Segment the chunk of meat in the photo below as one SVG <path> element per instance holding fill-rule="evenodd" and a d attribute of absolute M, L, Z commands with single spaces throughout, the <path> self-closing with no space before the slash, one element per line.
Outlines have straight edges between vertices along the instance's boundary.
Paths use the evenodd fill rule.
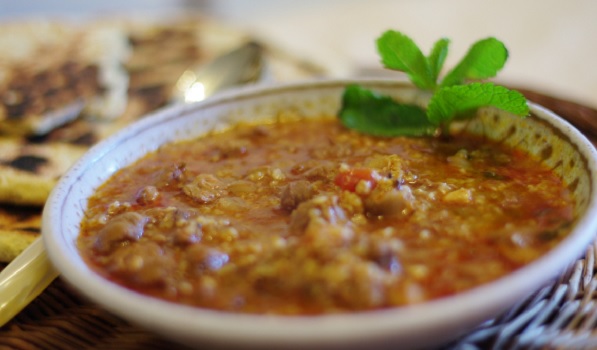
<path fill-rule="evenodd" d="M 304 177 L 312 181 L 317 180 L 331 180 L 335 178 L 337 172 L 336 165 L 328 161 L 311 159 L 304 162 L 296 164 L 291 170 L 291 173 L 295 175 L 303 174 Z"/>
<path fill-rule="evenodd" d="M 294 233 L 299 233 L 304 232 L 311 220 L 322 220 L 329 223 L 342 223 L 347 221 L 344 211 L 337 204 L 337 197 L 318 196 L 300 204 L 291 214 L 290 231 Z"/>
<path fill-rule="evenodd" d="M 159 176 L 156 182 L 156 187 L 167 187 L 172 185 L 176 185 L 185 180 L 186 174 L 186 164 L 181 163 L 174 166 L 170 166 L 165 168 Z"/>
<path fill-rule="evenodd" d="M 196 244 L 189 247 L 185 253 L 188 259 L 189 267 L 194 274 L 201 274 L 207 271 L 215 271 L 221 269 L 229 260 L 229 255 L 217 249 L 200 244 Z"/>
<path fill-rule="evenodd" d="M 404 179 L 406 175 L 406 170 L 404 164 L 405 160 L 395 154 L 385 155 L 376 154 L 367 158 L 365 162 L 365 167 L 376 169 L 379 173 L 389 177 L 395 180 L 400 183 L 404 182 Z"/>
<path fill-rule="evenodd" d="M 192 182 L 183 186 L 183 192 L 194 200 L 200 203 L 211 203 L 225 193 L 223 182 L 215 176 L 211 174 L 198 174 Z"/>
<path fill-rule="evenodd" d="M 244 139 L 231 139 L 214 149 L 212 154 L 210 158 L 211 161 L 216 162 L 225 159 L 237 157 L 241 157 L 246 156 L 251 145 L 250 140 Z"/>
<path fill-rule="evenodd" d="M 409 214 L 414 209 L 414 201 L 415 199 L 409 187 L 407 186 L 400 186 L 400 188 L 382 186 L 378 186 L 364 199 L 364 206 L 366 211 L 372 215 L 381 216 L 396 216 Z"/>
<path fill-rule="evenodd" d="M 342 303 L 349 305 L 352 309 L 365 309 L 383 306 L 386 301 L 386 292 L 387 286 L 391 280 L 386 272 L 381 269 L 376 265 L 371 263 L 362 262 L 353 264 L 349 267 L 350 277 L 340 287 L 336 286 L 332 293 L 337 294 Z"/>
<path fill-rule="evenodd" d="M 290 234 L 301 236 L 301 238 L 306 244 L 318 249 L 322 247 L 341 246 L 350 241 L 354 235 L 354 230 L 350 221 L 347 217 L 343 209 L 338 205 L 339 199 L 335 196 L 326 196 L 322 195 L 313 198 L 300 204 L 291 214 L 290 229 Z"/>
<path fill-rule="evenodd" d="M 171 236 L 174 244 L 178 246 L 185 246 L 197 243 L 201 241 L 202 237 L 202 229 L 200 224 L 194 220 L 190 220 L 181 222 L 176 225 L 174 232 Z"/>
<path fill-rule="evenodd" d="M 117 275 L 142 285 L 163 285 L 167 283 L 168 278 L 172 273 L 174 265 L 174 260 L 168 257 L 157 243 L 151 242 L 139 242 L 136 244 L 128 245 L 120 248 L 112 254 L 109 267 L 107 266 L 109 270 Z"/>
<path fill-rule="evenodd" d="M 386 301 L 386 295 L 387 286 L 394 281 L 394 277 L 380 268 L 374 263 L 354 257 L 335 250 L 329 251 L 329 257 L 322 252 L 310 248 L 294 247 L 292 252 L 285 252 L 293 256 L 293 260 L 287 259 L 280 259 L 259 261 L 256 268 L 249 270 L 246 277 L 260 293 L 277 295 L 284 294 L 299 294 L 318 299 L 323 303 L 348 307 L 354 310 L 371 308 L 383 306 Z M 326 257 L 325 261 L 315 258 L 321 253 Z"/>
<path fill-rule="evenodd" d="M 336 175 L 336 169 L 334 165 L 328 164 L 322 164 L 312 168 L 304 172 L 305 177 L 311 180 L 333 180 Z"/>
<path fill-rule="evenodd" d="M 124 242 L 131 241 L 138 241 L 144 233 L 144 225 L 148 222 L 148 218 L 145 216 L 135 212 L 127 212 L 117 216 L 110 220 L 108 222 L 98 233 L 93 247 L 100 253 L 107 253 L 113 250 L 117 246 Z"/>
<path fill-rule="evenodd" d="M 367 258 L 374 262 L 384 270 L 393 274 L 398 274 L 403 270 L 399 259 L 399 254 L 403 247 L 402 242 L 394 238 L 386 239 L 388 238 L 382 238 L 375 236 L 371 236 L 367 243 Z"/>
<path fill-rule="evenodd" d="M 155 186 L 145 186 L 145 187 L 141 189 L 137 195 L 136 202 L 142 205 L 147 205 L 152 203 L 156 201 L 159 195 L 159 192 Z"/>
<path fill-rule="evenodd" d="M 288 210 L 292 210 L 296 208 L 299 204 L 309 199 L 313 196 L 314 192 L 313 187 L 309 181 L 303 180 L 292 182 L 287 185 L 282 192 L 281 197 L 281 207 Z"/>

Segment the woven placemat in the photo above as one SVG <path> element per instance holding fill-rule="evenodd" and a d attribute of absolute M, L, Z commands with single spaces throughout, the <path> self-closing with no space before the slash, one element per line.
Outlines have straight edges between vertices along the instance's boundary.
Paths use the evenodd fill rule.
<path fill-rule="evenodd" d="M 453 343 L 440 348 L 445 350 L 450 349 L 468 350 L 483 349 L 597 349 L 597 293 L 597 277 L 595 277 L 597 244 L 593 244 L 587 248 L 585 256 L 571 265 L 564 274 L 494 319 L 486 322 Z M 43 294 L 0 330 L 0 349 L 184 349 L 179 345 L 175 344 L 151 332 L 136 327 L 87 301 L 61 280 L 57 278 Z M 531 100 L 548 108 L 568 119 L 597 144 L 597 110 L 529 90 L 519 89 Z"/>

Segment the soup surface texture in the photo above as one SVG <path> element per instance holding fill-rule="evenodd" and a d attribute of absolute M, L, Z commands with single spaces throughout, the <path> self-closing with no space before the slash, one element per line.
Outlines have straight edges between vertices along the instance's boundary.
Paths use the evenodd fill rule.
<path fill-rule="evenodd" d="M 566 235 L 573 220 L 573 203 L 566 188 L 555 174 L 525 153 L 478 137 L 463 135 L 452 138 L 376 138 L 343 128 L 335 118 L 300 120 L 290 119 L 257 125 L 241 125 L 194 140 L 168 144 L 114 174 L 91 198 L 83 221 L 78 244 L 88 264 L 106 278 L 144 294 L 199 307 L 245 313 L 303 314 L 309 315 L 377 309 L 410 304 L 453 294 L 504 276 L 548 251 Z"/>

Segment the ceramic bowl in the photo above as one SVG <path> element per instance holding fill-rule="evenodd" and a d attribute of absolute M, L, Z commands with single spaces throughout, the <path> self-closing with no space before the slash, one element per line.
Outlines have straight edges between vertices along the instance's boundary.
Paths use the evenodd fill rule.
<path fill-rule="evenodd" d="M 192 138 L 241 120 L 272 117 L 289 111 L 308 117 L 337 113 L 344 85 L 357 82 L 403 101 L 425 103 L 426 96 L 409 85 L 387 80 L 321 80 L 272 86 L 255 86 L 229 91 L 196 104 L 176 106 L 162 110 L 130 126 L 94 147 L 65 174 L 53 191 L 43 212 L 43 237 L 49 257 L 64 279 L 88 298 L 115 314 L 166 337 L 191 346 L 213 346 L 257 348 L 377 348 L 381 347 L 410 349 L 435 345 L 448 341 L 470 330 L 480 323 L 495 316 L 550 281 L 583 253 L 597 231 L 597 154 L 592 145 L 576 129 L 553 113 L 535 104 L 531 104 L 532 116 L 522 119 L 501 111 L 490 109 L 481 110 L 475 120 L 459 126 L 528 150 L 560 174 L 576 200 L 576 222 L 570 235 L 551 251 L 536 261 L 502 278 L 456 295 L 412 306 L 352 314 L 300 317 L 233 314 L 184 306 L 141 295 L 106 280 L 87 267 L 78 251 L 76 242 L 87 199 L 100 184 L 116 171 L 165 143 L 176 140 Z"/>

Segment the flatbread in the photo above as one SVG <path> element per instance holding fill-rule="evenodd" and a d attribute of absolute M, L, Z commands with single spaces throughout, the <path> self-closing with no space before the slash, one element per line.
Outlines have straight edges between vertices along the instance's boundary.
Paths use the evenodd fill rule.
<path fill-rule="evenodd" d="M 122 113 L 126 105 L 128 75 L 123 65 L 131 51 L 126 34 L 118 28 L 105 25 L 95 25 L 83 28 L 74 25 L 58 24 L 51 24 L 44 22 L 26 22 L 0 26 L 0 132 L 12 135 L 41 135 L 78 117 L 82 111 L 100 118 L 115 118 Z M 51 40 L 46 37 L 52 36 Z"/>
<path fill-rule="evenodd" d="M 0 202 L 22 205 L 33 205 L 42 206 L 61 175 L 78 159 L 87 151 L 88 147 L 58 142 L 52 142 L 40 144 L 32 143 L 23 138 L 15 137 L 0 137 L 0 144 L 0 190 Z"/>
<path fill-rule="evenodd" d="M 0 209 L 0 263 L 10 262 L 40 235 L 41 223 L 41 209 L 37 207 L 26 207 L 2 206 Z"/>
<path fill-rule="evenodd" d="M 34 24 L 16 24 L 12 31 L 23 32 L 7 39 L 0 24 L 0 262 L 7 262 L 13 259 L 38 236 L 42 207 L 48 195 L 62 174 L 91 146 L 151 112 L 168 104 L 174 84 L 185 69 L 197 66 L 245 40 L 245 36 L 216 22 L 195 15 L 184 18 L 149 20 L 104 20 L 88 24 L 83 28 L 45 22 Z M 75 55 L 69 45 L 74 40 L 86 40 L 100 44 L 95 46 L 80 44 Z M 19 105 L 19 96 L 12 93 L 16 85 L 18 91 L 32 93 L 24 101 L 32 102 Z M 17 47 L 10 59 L 5 56 L 2 47 Z M 74 89 L 72 83 L 75 79 L 69 70 L 78 72 L 75 76 L 81 78 L 81 85 Z M 47 54 L 48 60 L 32 61 L 30 57 L 40 57 L 40 51 Z M 64 113 L 59 108 L 72 108 L 72 113 Z M 29 90 L 37 85 L 36 95 Z M 123 46 L 122 37 L 127 41 Z"/>

